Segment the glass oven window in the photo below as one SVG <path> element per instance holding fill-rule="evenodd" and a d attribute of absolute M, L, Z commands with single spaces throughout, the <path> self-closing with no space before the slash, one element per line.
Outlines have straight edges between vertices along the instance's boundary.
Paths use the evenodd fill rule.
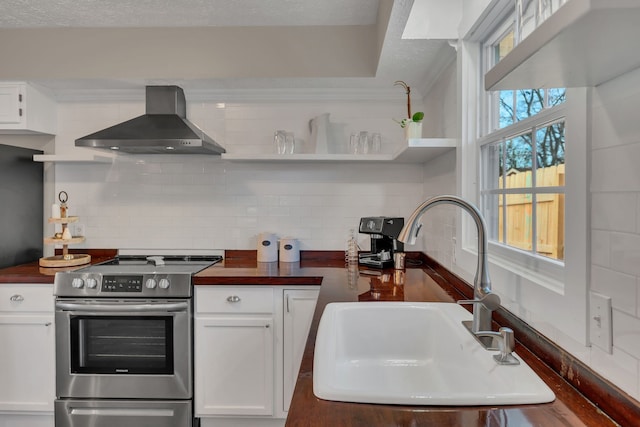
<path fill-rule="evenodd" d="M 74 316 L 70 318 L 71 346 L 71 373 L 104 374 L 174 374 L 173 321 L 172 316 Z"/>

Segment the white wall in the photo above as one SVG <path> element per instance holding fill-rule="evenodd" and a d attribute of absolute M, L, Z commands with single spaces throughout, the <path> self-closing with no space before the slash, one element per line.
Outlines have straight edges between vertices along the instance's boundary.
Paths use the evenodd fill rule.
<path fill-rule="evenodd" d="M 85 226 L 86 243 L 76 247 L 141 249 L 255 249 L 257 234 L 264 231 L 300 238 L 302 249 L 344 250 L 348 229 L 357 227 L 361 216 L 384 215 L 408 216 L 423 197 L 423 165 L 376 163 L 299 163 L 230 162 L 215 156 L 139 155 L 119 155 L 113 164 L 56 164 L 55 193 L 64 190 L 69 194 L 70 214 L 80 216 L 80 224 Z M 349 102 L 244 102 L 228 104 L 221 110 L 213 101 L 188 104 L 188 117 L 232 153 L 273 153 L 273 130 L 280 129 L 295 130 L 300 149 L 308 151 L 308 120 L 321 113 L 331 112 L 331 121 L 345 134 L 341 141 L 346 144 L 350 131 L 382 132 L 384 151 L 392 151 L 402 138 L 404 131 L 391 119 L 403 116 L 404 101 L 369 100 Z M 142 113 L 145 107 L 142 102 L 66 102 L 59 104 L 59 133 L 56 138 L 56 154 L 88 149 L 73 147 L 74 139 Z M 367 236 L 359 236 L 362 247 L 368 248 Z"/>
<path fill-rule="evenodd" d="M 456 69 L 456 63 L 452 62 L 441 74 L 423 100 L 425 108 L 425 117 L 422 134 L 426 137 L 455 137 L 458 133 L 457 105 L 458 105 Z M 454 256 L 454 247 L 453 240 L 456 236 L 456 207 L 442 205 L 429 210 L 423 217 L 423 233 L 421 241 L 427 254 L 449 269 L 453 268 Z M 424 166 L 424 185 L 423 200 L 442 194 L 456 194 L 456 154 L 454 150 L 431 161 Z"/>
<path fill-rule="evenodd" d="M 569 336 L 559 331 L 556 325 L 546 323 L 544 310 L 563 310 L 538 297 L 521 295 L 522 307 L 509 306 L 510 296 L 501 280 L 500 269 L 493 268 L 491 272 L 497 289 L 505 294 L 504 303 L 515 313 L 636 399 L 640 399 L 640 167 L 640 121 L 636 118 L 640 107 L 640 69 L 591 90 L 590 129 L 592 148 L 590 161 L 591 219 L 591 266 L 590 277 L 591 289 L 612 298 L 613 308 L 613 354 L 608 354 L 596 346 L 585 347 L 580 342 L 583 336 Z M 457 234 L 454 208 L 437 207 L 425 214 L 423 242 L 426 252 L 445 266 L 460 273 L 461 266 L 456 264 L 454 246 L 451 241 Z M 442 132 L 452 136 L 450 127 L 444 125 L 452 107 L 447 100 L 458 98 L 445 73 L 424 100 L 426 115 L 437 117 L 435 126 L 425 125 L 425 135 L 436 136 Z M 456 191 L 455 154 L 449 153 L 425 165 L 425 197 Z M 518 284 L 510 283 L 507 288 Z"/>
<path fill-rule="evenodd" d="M 640 71 L 637 70 L 593 89 L 592 125 L 591 180 L 590 186 L 592 199 L 591 210 L 591 288 L 597 292 L 611 297 L 613 308 L 613 354 L 609 355 L 594 346 L 590 351 L 591 366 L 636 398 L 640 399 L 640 191 L 640 124 L 638 117 L 640 106 Z"/>

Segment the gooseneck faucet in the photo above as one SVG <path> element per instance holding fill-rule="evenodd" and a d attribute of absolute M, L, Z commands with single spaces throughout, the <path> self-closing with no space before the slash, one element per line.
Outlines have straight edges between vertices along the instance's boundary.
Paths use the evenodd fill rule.
<path fill-rule="evenodd" d="M 451 204 L 461 208 L 470 214 L 476 225 L 478 237 L 478 255 L 476 272 L 474 280 L 474 300 L 459 301 L 459 303 L 474 305 L 473 314 L 473 322 L 464 324 L 476 337 L 485 336 L 478 333 L 491 331 L 491 315 L 493 310 L 497 309 L 500 305 L 499 297 L 491 292 L 491 285 L 487 265 L 488 248 L 487 239 L 487 230 L 484 219 L 478 209 L 472 204 L 457 196 L 449 195 L 440 195 L 427 200 L 417 207 L 405 224 L 397 240 L 407 244 L 414 245 L 422 224 L 418 222 L 426 211 L 435 206 L 445 204 Z M 479 340 L 487 347 L 491 345 L 482 340 Z"/>

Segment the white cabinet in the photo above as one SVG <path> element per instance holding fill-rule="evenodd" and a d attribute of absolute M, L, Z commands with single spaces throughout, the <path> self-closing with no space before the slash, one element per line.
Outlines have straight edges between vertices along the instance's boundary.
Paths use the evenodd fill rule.
<path fill-rule="evenodd" d="M 25 82 L 0 82 L 0 134 L 55 134 L 57 121 L 56 114 L 56 105 L 54 101 L 40 90 Z"/>
<path fill-rule="evenodd" d="M 40 285 L 32 284 L 12 285 L 0 285 L 0 385 L 0 425 L 10 418 L 13 420 L 17 418 L 24 419 L 30 414 L 34 415 L 51 412 L 51 422 L 55 397 L 55 346 L 53 285 L 47 284 Z M 36 425 L 27 423 L 24 425 Z"/>
<path fill-rule="evenodd" d="M 284 290 L 283 296 L 284 298 L 283 304 L 284 316 L 283 326 L 284 330 L 283 337 L 283 411 L 288 411 L 295 386 L 302 358 L 306 344 L 319 292 L 319 289 L 300 289 L 296 290 Z"/>
<path fill-rule="evenodd" d="M 281 425 L 289 407 L 312 320 L 320 287 L 298 286 L 284 288 L 280 286 L 195 286 L 195 412 L 203 426 L 216 425 L 233 425 L 270 426 Z"/>
<path fill-rule="evenodd" d="M 195 412 L 197 417 L 210 416 L 272 416 L 274 409 L 274 290 L 269 287 L 217 287 L 197 286 L 195 293 L 196 309 L 195 322 Z"/>

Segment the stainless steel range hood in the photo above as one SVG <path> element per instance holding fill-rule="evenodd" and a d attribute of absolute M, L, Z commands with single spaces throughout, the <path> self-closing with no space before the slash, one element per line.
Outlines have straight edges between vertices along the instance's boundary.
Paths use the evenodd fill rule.
<path fill-rule="evenodd" d="M 146 114 L 75 140 L 75 146 L 109 150 L 135 154 L 211 154 L 218 155 L 225 152 L 224 148 L 218 144 L 195 125 L 186 119 L 186 103 L 183 90 L 177 86 L 146 86 Z"/>

